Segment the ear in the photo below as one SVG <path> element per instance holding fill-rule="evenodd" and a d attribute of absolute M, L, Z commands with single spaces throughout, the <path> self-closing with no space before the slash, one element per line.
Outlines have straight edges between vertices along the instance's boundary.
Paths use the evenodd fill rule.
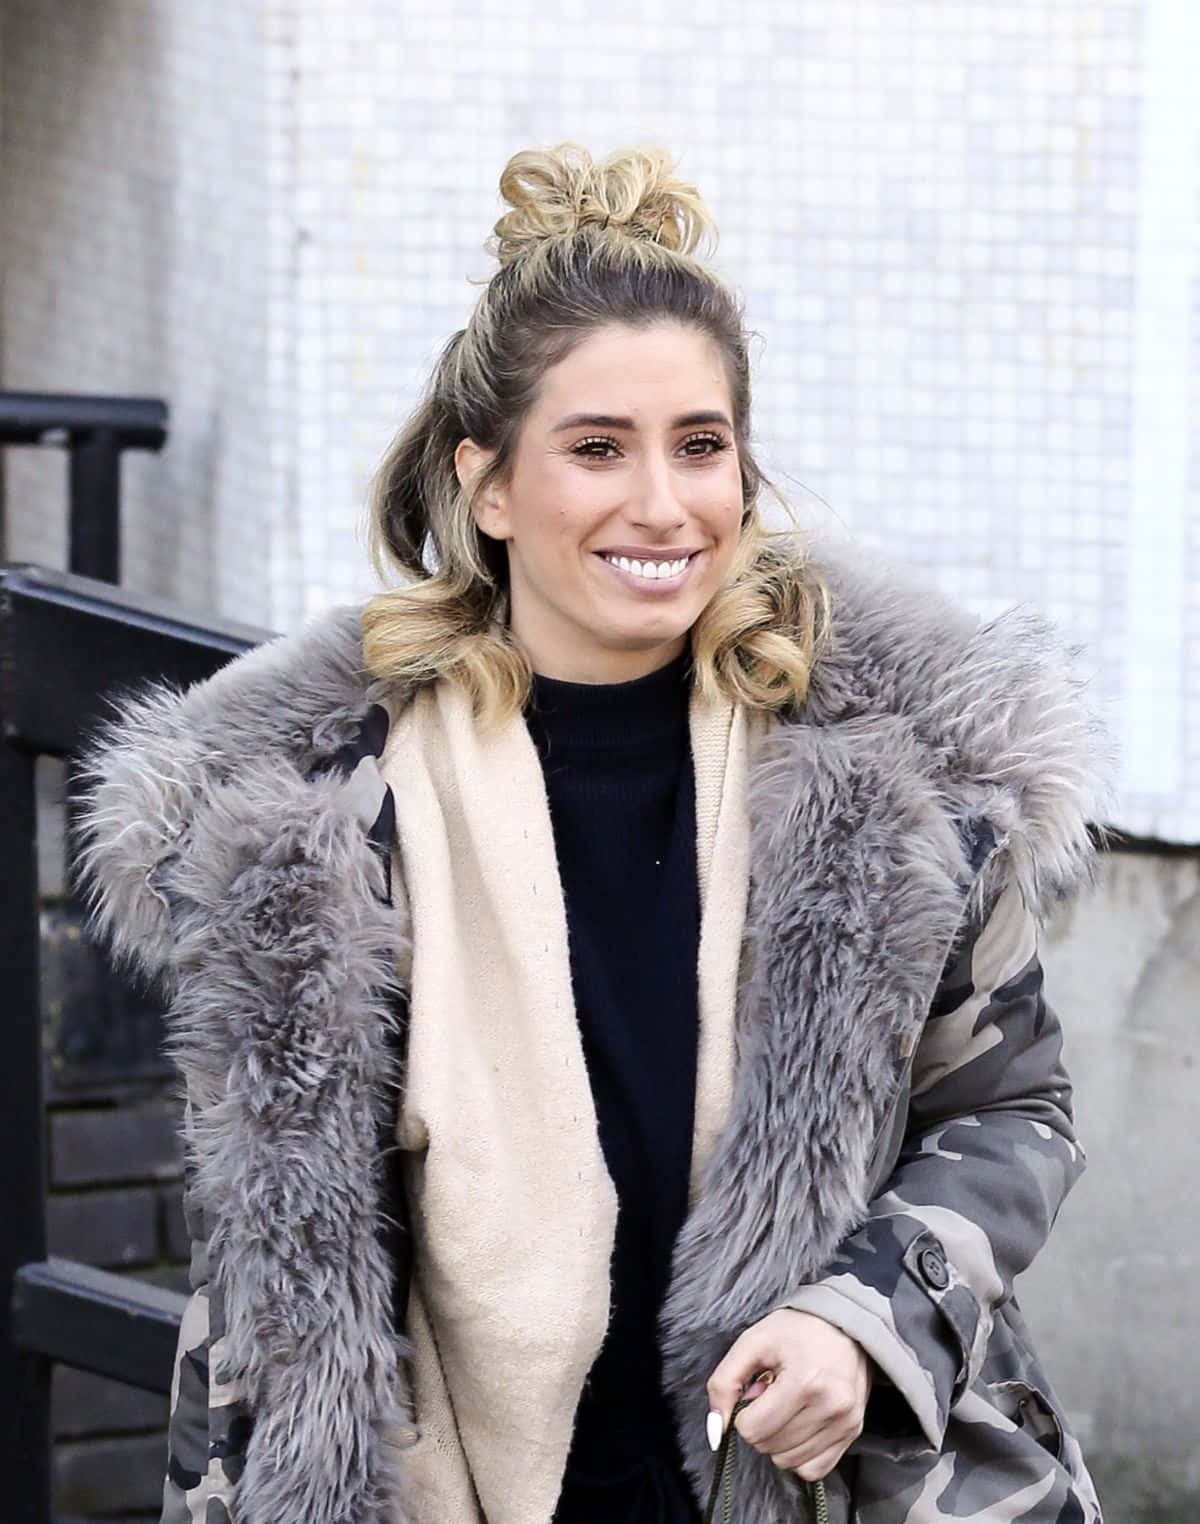
<path fill-rule="evenodd" d="M 456 448 L 454 460 L 458 480 L 471 505 L 472 515 L 479 530 L 493 539 L 504 540 L 511 537 L 508 521 L 508 505 L 507 494 L 501 483 L 493 480 L 479 492 L 475 492 L 475 485 L 481 474 L 495 457 L 495 451 L 483 448 L 470 439 L 463 439 Z"/>

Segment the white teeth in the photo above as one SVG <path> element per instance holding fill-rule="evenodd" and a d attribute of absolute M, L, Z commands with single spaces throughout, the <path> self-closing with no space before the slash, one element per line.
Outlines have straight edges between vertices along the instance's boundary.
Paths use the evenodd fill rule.
<path fill-rule="evenodd" d="M 642 561 L 622 556 L 610 556 L 606 558 L 610 563 L 627 572 L 648 580 L 673 577 L 679 575 L 686 567 L 688 563 L 687 557 L 672 561 Z"/>

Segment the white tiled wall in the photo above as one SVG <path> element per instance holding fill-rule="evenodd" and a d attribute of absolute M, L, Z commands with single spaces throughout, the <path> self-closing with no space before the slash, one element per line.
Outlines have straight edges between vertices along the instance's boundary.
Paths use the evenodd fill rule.
<path fill-rule="evenodd" d="M 267 155 L 264 77 L 268 48 L 257 6 L 222 0 L 198 7 L 147 0 L 79 6 L 68 0 L 5 0 L 3 72 L 0 81 L 4 153 L 0 183 L 6 240 L 3 300 L 4 385 L 10 389 L 162 396 L 172 409 L 170 441 L 161 455 L 126 454 L 122 473 L 125 581 L 260 624 L 273 618 L 266 549 L 282 507 L 267 468 L 273 405 L 267 386 Z M 65 565 L 66 464 L 57 451 L 6 451 L 10 557 Z"/>
<path fill-rule="evenodd" d="M 707 196 L 724 230 L 718 262 L 744 292 L 758 347 L 757 425 L 769 467 L 805 517 L 839 523 L 917 563 L 982 613 L 1030 599 L 1082 641 L 1126 755 L 1119 825 L 1141 833 L 1200 840 L 1200 233 L 1200 96 L 1187 74 L 1200 52 L 1200 8 L 1174 0 L 741 0 L 622 0 L 535 5 L 526 0 L 259 0 L 258 5 L 9 0 L 2 99 L 6 125 L 6 384 L 163 392 L 173 405 L 172 445 L 127 467 L 127 580 L 279 628 L 371 587 L 360 535 L 365 483 L 443 338 L 460 323 L 489 264 L 480 247 L 496 214 L 495 180 L 507 154 L 524 145 L 576 136 L 597 151 L 645 138 L 668 144 Z M 10 512 L 31 555 L 60 557 L 58 485 L 51 466 L 28 457 L 9 461 Z"/>

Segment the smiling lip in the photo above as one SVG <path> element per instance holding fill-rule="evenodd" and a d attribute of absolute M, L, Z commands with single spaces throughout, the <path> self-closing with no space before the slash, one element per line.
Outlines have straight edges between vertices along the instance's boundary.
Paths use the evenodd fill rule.
<path fill-rule="evenodd" d="M 650 547 L 618 547 L 603 547 L 595 553 L 603 557 L 622 557 L 639 560 L 667 561 L 691 558 L 700 552 L 697 548 L 681 547 L 656 548 Z"/>
<path fill-rule="evenodd" d="M 682 548 L 674 551 L 641 549 L 637 551 L 618 549 L 606 549 L 595 553 L 627 587 L 651 595 L 668 593 L 680 587 L 688 578 L 693 564 L 700 551 Z M 669 576 L 646 577 L 616 564 L 616 557 L 642 564 L 653 563 L 684 562 L 679 571 Z"/>

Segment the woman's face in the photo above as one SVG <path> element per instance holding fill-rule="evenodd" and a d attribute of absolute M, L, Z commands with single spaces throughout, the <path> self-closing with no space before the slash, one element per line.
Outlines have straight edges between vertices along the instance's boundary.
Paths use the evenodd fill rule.
<path fill-rule="evenodd" d="M 509 476 L 481 492 L 474 506 L 480 530 L 506 543 L 510 576 L 512 633 L 539 674 L 578 682 L 617 682 L 639 677 L 668 662 L 683 649 L 688 632 L 721 583 L 737 547 L 743 503 L 730 393 L 719 350 L 706 334 L 666 321 L 644 329 L 611 324 L 589 335 L 547 373 L 520 430 Z M 466 485 L 491 456 L 466 440 L 455 457 L 461 479 Z"/>

